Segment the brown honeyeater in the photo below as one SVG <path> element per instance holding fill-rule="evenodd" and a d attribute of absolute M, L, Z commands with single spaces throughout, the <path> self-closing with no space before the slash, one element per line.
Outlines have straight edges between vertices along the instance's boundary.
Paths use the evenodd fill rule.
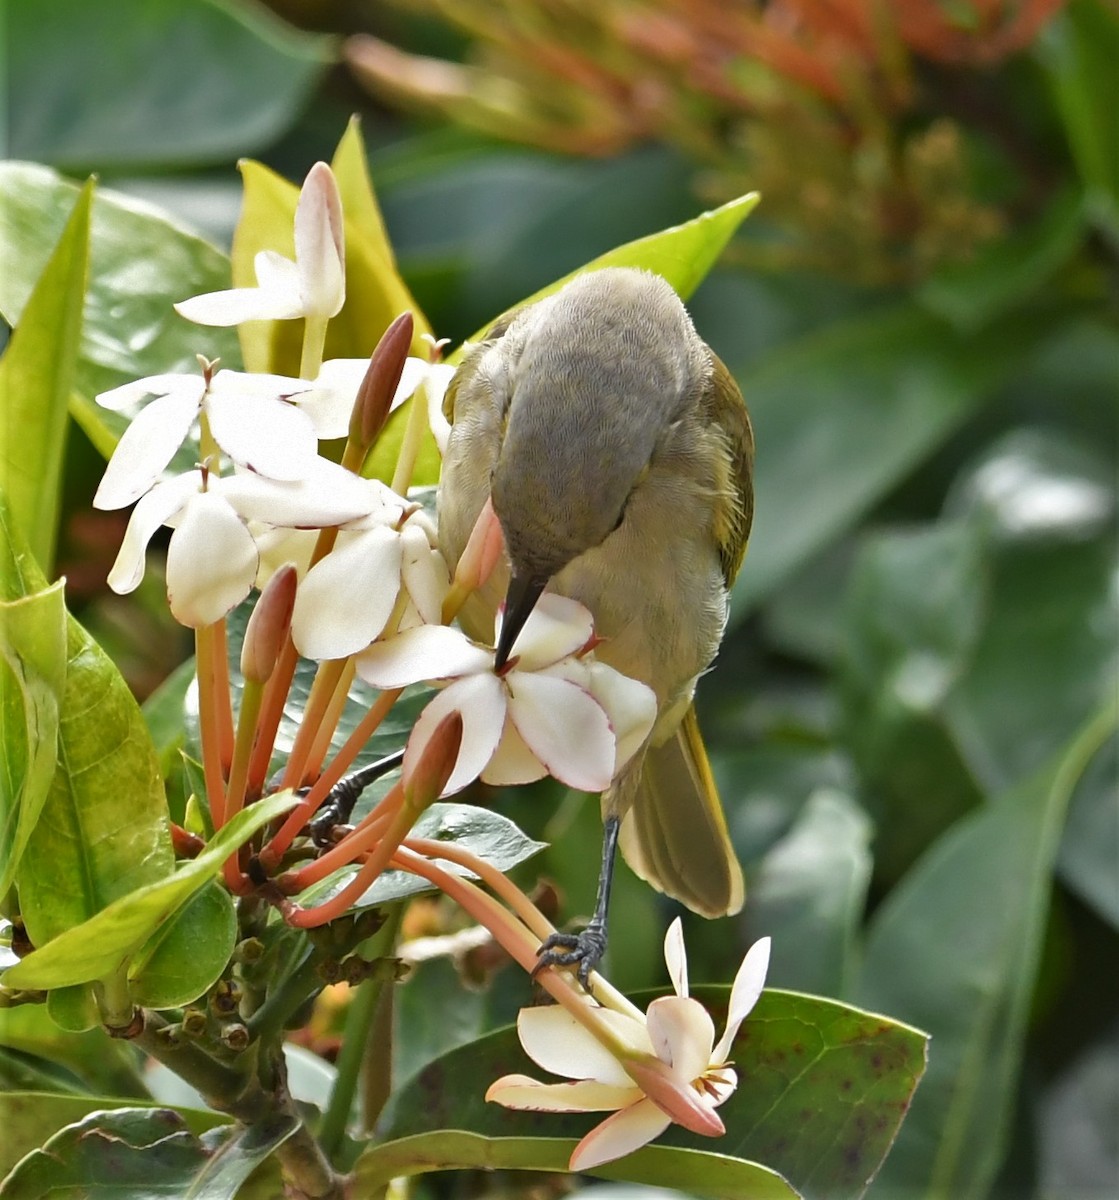
<path fill-rule="evenodd" d="M 672 287 L 658 275 L 629 268 L 605 268 L 577 276 L 556 293 L 511 313 L 468 351 L 446 394 L 445 411 L 452 423 L 439 491 L 440 542 L 453 569 L 488 496 L 503 530 L 508 559 L 462 612 L 463 624 L 474 637 L 491 638 L 496 608 L 506 602 L 496 660 L 500 668 L 540 594 L 546 589 L 574 598 L 594 614 L 598 658 L 653 689 L 659 712 L 646 744 L 601 796 L 606 835 L 596 914 L 582 935 L 555 935 L 542 949 L 542 962 L 577 966 L 584 982 L 605 948 L 606 909 L 616 845 L 639 877 L 698 912 L 713 917 L 739 911 L 743 902 L 743 882 L 697 723 L 692 699 L 698 677 L 712 664 L 726 625 L 729 589 L 743 560 L 752 517 L 753 436 L 744 400 L 731 374 L 701 338 Z"/>

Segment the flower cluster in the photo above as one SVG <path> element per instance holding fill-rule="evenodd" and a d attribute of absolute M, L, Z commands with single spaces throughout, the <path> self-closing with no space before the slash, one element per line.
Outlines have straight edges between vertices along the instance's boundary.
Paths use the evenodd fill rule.
<path fill-rule="evenodd" d="M 524 624 L 505 664 L 498 669 L 493 648 L 473 642 L 449 623 L 469 594 L 484 584 L 502 550 L 501 530 L 487 504 L 451 578 L 431 519 L 409 495 L 412 463 L 403 449 L 390 487 L 359 472 L 390 413 L 412 397 L 409 431 L 426 422 L 441 449 L 447 432 L 439 410 L 452 367 L 410 356 L 412 316 L 404 313 L 385 333 L 371 359 L 321 359 L 327 324 L 346 302 L 341 202 L 330 168 L 318 163 L 305 182 L 295 216 L 295 261 L 264 251 L 255 261 L 257 285 L 195 297 L 176 306 L 181 315 L 201 324 L 226 325 L 252 320 L 304 320 L 301 376 L 235 372 L 199 356 L 200 372 L 154 375 L 100 395 L 102 406 L 133 416 L 108 465 L 94 503 L 105 510 L 135 505 L 109 583 L 122 594 L 140 584 L 148 545 L 161 526 L 171 527 L 166 569 L 169 604 L 177 620 L 195 629 L 203 765 L 212 826 L 219 828 L 266 791 L 276 733 L 300 657 L 319 663 L 281 785 L 302 790 L 302 799 L 266 842 L 225 861 L 224 879 L 234 893 L 248 894 L 268 876 L 269 894 L 292 926 L 312 928 L 344 913 L 390 867 L 420 874 L 458 900 L 530 971 L 552 926 L 508 880 L 461 846 L 425 843 L 411 832 L 424 807 L 478 779 L 493 785 L 528 783 L 550 775 L 579 790 L 603 792 L 646 742 L 657 714 L 653 691 L 595 660 L 592 614 L 572 599 L 546 593 Z M 572 1166 L 600 1163 L 656 1136 L 673 1119 L 705 1135 L 723 1132 L 715 1108 L 736 1086 L 727 1058 L 736 1029 L 760 991 L 767 949 L 752 949 L 736 981 L 727 1031 L 716 1046 L 710 1017 L 689 995 L 678 922 L 665 946 L 677 996 L 655 1001 L 643 1015 L 595 974 L 589 993 L 552 967 L 538 976 L 562 1007 L 524 1012 L 519 1025 L 525 1047 L 541 1066 L 577 1076 L 579 1083 L 544 1085 L 520 1076 L 497 1081 L 489 1097 L 513 1107 L 617 1109 L 577 1150 Z M 426 683 L 433 694 L 408 737 L 400 779 L 356 826 L 336 828 L 336 841 L 315 858 L 287 854 L 404 689 Z M 255 589 L 261 591 L 245 631 L 241 654 L 242 692 L 235 722 L 230 700 L 224 618 Z M 381 693 L 340 750 L 329 750 L 354 673 Z M 440 864 L 450 861 L 479 876 L 499 900 Z M 320 453 L 321 440 L 346 438 L 340 463 Z M 327 879 L 328 899 L 305 907 L 297 899 Z"/>

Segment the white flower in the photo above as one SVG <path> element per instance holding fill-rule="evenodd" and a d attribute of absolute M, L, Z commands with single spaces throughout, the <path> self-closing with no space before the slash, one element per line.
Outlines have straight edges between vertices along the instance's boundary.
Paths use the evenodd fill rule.
<path fill-rule="evenodd" d="M 452 681 L 429 703 L 416 722 L 405 751 L 405 769 L 422 755 L 426 743 L 443 718 L 456 709 L 463 718 L 463 736 L 458 761 L 447 785 L 447 794 L 460 790 L 476 777 L 495 785 L 531 782 L 548 774 L 581 791 L 603 791 L 648 735 L 656 713 L 655 695 L 644 685 L 583 657 L 594 630 L 589 612 L 573 600 L 547 592 L 538 602 L 515 643 L 512 656 L 502 672 L 494 672 L 494 652 L 469 640 L 460 631 L 439 625 L 418 626 L 371 646 L 357 658 L 357 674 L 377 688 L 399 688 L 423 680 Z"/>
<path fill-rule="evenodd" d="M 97 395 L 97 403 L 114 411 L 129 411 L 146 396 L 156 396 L 132 420 L 113 452 L 93 502 L 96 508 L 113 509 L 130 505 L 153 486 L 189 434 L 201 411 L 206 413 L 214 440 L 235 463 L 276 480 L 299 480 L 311 466 L 317 453 L 317 433 L 314 419 L 289 402 L 313 386 L 307 381 L 278 376 L 221 370 L 208 381 L 201 375 L 173 373 L 147 377 Z"/>
<path fill-rule="evenodd" d="M 345 297 L 343 213 L 336 182 L 330 168 L 321 161 L 311 168 L 303 185 L 295 216 L 295 262 L 273 251 L 263 250 L 253 258 L 258 287 L 233 289 L 200 295 L 174 305 L 175 309 L 187 319 L 203 325 L 230 326 L 253 320 L 280 320 L 300 317 L 331 318 L 341 310 Z"/>
<path fill-rule="evenodd" d="M 365 649 L 383 631 L 403 588 L 411 611 L 404 611 L 409 624 L 419 621 L 437 624 L 449 583 L 447 568 L 437 548 L 431 523 L 419 510 L 400 523 L 407 509 L 400 497 L 380 483 L 386 496 L 385 509 L 349 524 L 339 535 L 332 551 L 311 567 L 299 589 L 292 621 L 292 638 L 301 655 L 318 660 L 343 658 Z"/>
<path fill-rule="evenodd" d="M 369 367 L 369 359 L 348 358 L 325 361 L 316 379 L 310 383 L 304 381 L 305 391 L 298 398 L 299 405 L 313 420 L 319 438 L 345 437 L 359 388 Z M 420 389 L 430 409 L 432 405 L 439 409 L 446 386 L 456 368 L 442 364 L 432 364 L 421 358 L 408 356 L 388 411 L 393 412 Z"/>
<path fill-rule="evenodd" d="M 712 1019 L 700 1003 L 688 996 L 687 968 L 680 921 L 676 918 L 665 937 L 665 957 L 676 994 L 650 1003 L 644 1023 L 635 1017 L 605 1009 L 597 1013 L 629 1054 L 614 1057 L 572 1013 L 560 1006 L 523 1009 L 518 1016 L 518 1033 L 524 1050 L 540 1067 L 575 1082 L 543 1083 L 523 1075 L 508 1075 L 494 1082 L 485 1098 L 512 1108 L 553 1112 L 608 1111 L 614 1113 L 583 1138 L 569 1161 L 571 1171 L 584 1170 L 632 1152 L 651 1141 L 675 1120 L 701 1132 L 722 1133 L 722 1124 L 714 1110 L 734 1092 L 738 1077 L 727 1061 L 739 1028 L 761 994 L 768 965 L 770 938 L 760 939 L 746 954 L 732 986 L 726 1029 L 716 1045 Z M 641 1064 L 651 1054 L 660 1070 L 650 1071 Z M 710 1119 L 703 1129 L 704 1112 Z"/>
<path fill-rule="evenodd" d="M 199 469 L 159 482 L 141 498 L 132 512 L 119 553 L 107 579 L 111 588 L 122 595 L 135 589 L 143 577 L 147 544 L 162 525 L 174 528 L 168 548 L 166 577 L 171 611 L 181 623 L 195 628 L 220 619 L 247 596 L 258 574 L 259 554 L 249 521 L 296 528 L 319 528 L 341 524 L 368 513 L 381 500 L 369 482 L 328 461 L 316 458 L 304 478 L 297 481 L 277 481 L 247 472 L 221 478 Z"/>

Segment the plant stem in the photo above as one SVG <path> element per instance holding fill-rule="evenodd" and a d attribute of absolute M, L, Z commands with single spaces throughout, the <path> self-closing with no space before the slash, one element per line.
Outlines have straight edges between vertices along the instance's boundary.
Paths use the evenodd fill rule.
<path fill-rule="evenodd" d="M 346 1018 L 343 1039 L 337 1062 L 337 1077 L 319 1129 L 319 1143 L 326 1155 L 333 1160 L 340 1148 L 353 1107 L 368 1039 L 385 988 L 389 981 L 384 974 L 377 974 L 361 983 L 354 991 Z M 396 905 L 382 929 L 369 941 L 370 953 L 380 958 L 392 950 L 398 934 L 405 905 Z"/>

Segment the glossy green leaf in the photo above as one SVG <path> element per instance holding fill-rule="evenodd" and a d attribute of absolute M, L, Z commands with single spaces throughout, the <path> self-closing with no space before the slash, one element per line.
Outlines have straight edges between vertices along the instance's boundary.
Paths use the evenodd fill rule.
<path fill-rule="evenodd" d="M 737 624 L 796 569 L 846 530 L 977 410 L 1050 326 L 1019 316 L 963 336 L 913 305 L 905 304 L 886 311 L 876 311 L 785 344 L 762 362 L 742 383 L 753 420 L 758 450 L 755 473 L 756 515 L 749 550 L 732 596 L 731 623 Z"/>
<path fill-rule="evenodd" d="M 1102 748 L 1091 761 L 1073 794 L 1058 860 L 1058 866 L 1062 881 L 1115 929 L 1119 931 L 1119 873 L 1115 870 L 1119 859 L 1119 741 L 1113 740 Z"/>
<path fill-rule="evenodd" d="M 79 0 L 37 0 L 36 4 L 7 3 L 9 84 L 21 102 L 11 110 L 9 156 L 74 168 L 148 168 L 221 162 L 270 143 L 286 131 L 305 102 L 328 57 L 325 40 L 302 34 L 257 7 L 206 0 L 117 0 L 111 11 Z M 99 54 L 89 55 L 89 46 L 99 46 Z"/>
<path fill-rule="evenodd" d="M 63 581 L 19 599 L 0 600 L 0 735 L 5 765 L 0 770 L 0 895 L 6 892 L 41 811 L 54 777 L 66 667 L 66 618 Z M 0 524 L 7 530 L 8 515 L 0 501 Z M 4 551 L 11 550 L 11 539 L 4 537 Z M 5 577 L 16 583 L 16 572 Z"/>
<path fill-rule="evenodd" d="M 355 1187 L 360 1195 L 372 1195 L 396 1178 L 446 1169 L 514 1170 L 564 1172 L 576 1141 L 544 1136 L 489 1136 L 453 1129 L 407 1137 L 365 1150 L 354 1168 Z M 776 1173 L 760 1165 L 731 1158 L 719 1153 L 651 1146 L 618 1161 L 585 1171 L 586 1176 L 700 1193 L 722 1200 L 797 1200 L 799 1194 Z"/>
<path fill-rule="evenodd" d="M 275 1115 L 245 1127 L 236 1127 L 232 1135 L 225 1140 L 193 1179 L 184 1200 L 251 1200 L 251 1196 L 241 1189 L 246 1181 L 300 1125 L 294 1116 Z M 274 1161 L 272 1170 L 251 1189 L 252 1195 L 274 1196 L 280 1182 Z"/>
<path fill-rule="evenodd" d="M 130 891 L 81 925 L 67 930 L 7 970 L 1 982 L 10 987 L 31 989 L 60 987 L 108 976 L 145 944 L 151 935 L 219 872 L 226 858 L 272 820 L 288 811 L 296 802 L 291 793 L 283 792 L 263 799 L 237 815 L 220 830 L 199 855 L 162 880 Z"/>
<path fill-rule="evenodd" d="M 854 963 L 855 936 L 861 923 L 872 866 L 870 850 L 871 825 L 865 813 L 851 797 L 837 790 L 821 789 L 811 795 L 790 831 L 771 849 L 749 881 L 749 902 L 745 914 L 746 942 L 768 934 L 773 940 L 768 979 L 776 986 L 821 994 L 844 994 Z"/>
<path fill-rule="evenodd" d="M 442 802 L 431 805 L 421 816 L 411 832 L 410 837 L 449 842 L 468 850 L 505 873 L 543 849 L 543 844 L 530 839 L 511 821 L 496 812 L 464 804 Z M 356 903 L 355 908 L 374 907 L 434 889 L 426 880 L 402 871 L 385 871 Z M 299 902 L 305 905 L 322 903 L 343 888 L 356 872 L 357 867 L 347 866 L 299 895 Z M 472 873 L 451 862 L 440 862 L 441 866 L 452 873 L 474 878 Z"/>
<path fill-rule="evenodd" d="M 1119 21 L 1113 8 L 1093 0 L 1077 0 L 1047 23 L 1038 40 L 1038 56 L 1044 65 L 1072 154 L 1097 216 L 1108 222 L 1114 234 L 1119 216 L 1119 118 L 1115 106 L 1104 99 L 1114 88 L 1115 63 L 1119 57 Z"/>
<path fill-rule="evenodd" d="M 804 1194 L 819 1200 L 861 1196 L 892 1142 L 924 1067 L 925 1037 L 915 1030 L 832 1001 L 769 989 L 741 1028 L 732 1051 L 740 1087 L 719 1111 L 728 1132 L 718 1140 L 703 1139 L 674 1127 L 658 1140 L 658 1147 L 671 1145 L 766 1164 Z M 511 1027 L 451 1052 L 434 1061 L 395 1094 L 379 1131 L 389 1145 L 370 1154 L 390 1154 L 393 1142 L 420 1134 L 447 1137 L 450 1129 L 490 1138 L 580 1137 L 601 1120 L 601 1114 L 565 1116 L 511 1111 L 483 1100 L 487 1085 L 504 1073 L 540 1074 L 523 1052 Z M 693 988 L 720 1026 L 729 994 L 728 987 Z M 625 1163 L 617 1163 L 622 1178 L 632 1178 Z M 575 1143 L 564 1141 L 567 1154 Z"/>
<path fill-rule="evenodd" d="M 167 923 L 158 930 L 132 959 L 128 971 L 130 992 L 136 1004 L 155 1009 L 182 1007 L 203 995 L 218 979 L 228 964 L 236 942 L 238 928 L 235 910 L 229 893 L 216 882 L 210 882 L 184 904 Z"/>
<path fill-rule="evenodd" d="M 192 1179 L 204 1168 L 221 1133 L 204 1134 L 201 1140 L 192 1132 L 179 1114 L 164 1108 L 120 1108 L 95 1112 L 63 1128 L 18 1163 L 3 1182 L 5 1200 L 37 1200 L 54 1193 L 90 1200 L 148 1200 L 156 1196 L 186 1197 Z"/>
<path fill-rule="evenodd" d="M 99 1010 L 92 986 L 88 984 L 78 984 L 54 989 L 47 995 L 46 1006 L 49 1017 L 64 1032 L 80 1034 L 95 1029 L 101 1024 Z"/>
<path fill-rule="evenodd" d="M 0 423 L 0 468 L 13 519 L 45 571 L 51 572 L 58 529 L 68 400 L 75 379 L 89 259 L 90 216 L 93 187 L 92 179 L 78 193 L 63 232 L 32 292 L 0 363 L 0 394 L 3 398 L 3 419 Z"/>
<path fill-rule="evenodd" d="M 913 1197 L 985 1197 L 999 1167 L 1011 1112 L 1045 923 L 1052 871 L 1070 794 L 1096 749 L 1117 727 L 1113 709 L 1098 716 L 1051 766 L 953 826 L 929 851 L 880 907 L 869 930 L 858 996 L 860 1002 L 918 1023 L 931 1033 L 934 1048 L 928 1072 L 894 1150 L 883 1167 L 879 1186 Z"/>
<path fill-rule="evenodd" d="M 527 297 L 515 307 L 521 307 L 556 292 L 570 279 L 583 273 L 608 267 L 630 267 L 646 269 L 664 277 L 685 301 L 692 294 L 709 272 L 742 222 L 756 206 L 760 198 L 757 193 L 749 193 L 680 225 L 631 241 L 591 260 L 583 266 Z M 494 322 L 490 321 L 467 340 L 479 341 Z M 462 356 L 461 347 L 448 358 L 453 362 Z"/>
<path fill-rule="evenodd" d="M 96 1094 L 76 1096 L 23 1091 L 11 1093 L 0 1093 L 0 1125 L 5 1130 L 0 1142 L 0 1180 L 25 1156 L 36 1150 L 62 1129 L 80 1122 L 93 1113 L 136 1102 L 131 1099 Z M 225 1118 L 217 1114 L 198 1111 L 183 1114 L 187 1127 L 198 1135 L 223 1122 Z"/>
<path fill-rule="evenodd" d="M 141 1096 L 147 1095 L 138 1074 L 131 1046 L 116 1039 L 109 1039 L 100 1028 L 94 1031 L 79 1033 L 65 1032 L 50 1018 L 45 1005 L 23 1005 L 12 1009 L 0 1009 L 0 1047 L 28 1061 L 51 1065 L 55 1071 L 66 1070 L 82 1090 L 121 1096 Z"/>
<path fill-rule="evenodd" d="M 1041 768 L 1113 693 L 1119 667 L 1119 599 L 1113 586 L 1116 497 L 1113 465 L 1103 453 L 1048 426 L 1014 430 L 984 451 L 956 480 L 945 504 L 948 511 L 985 529 L 990 542 L 988 616 L 973 651 L 971 667 L 945 702 L 948 722 L 973 771 L 988 792 L 999 791 Z"/>
<path fill-rule="evenodd" d="M 67 641 L 67 668 L 60 715 L 58 762 L 38 821 L 33 828 L 16 875 L 22 913 L 31 942 L 38 948 L 83 922 L 124 894 L 164 878 L 174 869 L 166 804 L 159 765 L 138 707 L 119 671 L 75 620 L 69 619 Z"/>
<path fill-rule="evenodd" d="M 967 330 L 979 327 L 1037 291 L 1068 261 L 1082 243 L 1086 232 L 1084 200 L 1078 189 L 1060 193 L 1036 222 L 982 248 L 972 261 L 944 265 L 919 287 L 916 297 L 933 312 L 946 318 L 959 328 Z"/>
<path fill-rule="evenodd" d="M 135 378 L 163 372 L 197 370 L 196 353 L 220 359 L 225 367 L 239 367 L 240 357 L 235 331 L 203 328 L 181 319 L 170 306 L 176 300 L 228 286 L 229 260 L 202 239 L 180 227 L 158 209 L 101 188 L 93 200 L 89 279 L 75 387 L 88 400 L 99 392 Z M 62 232 L 65 216 L 73 207 L 80 190 L 50 169 L 28 163 L 0 163 L 0 254 L 5 268 L 0 274 L 0 313 L 10 324 L 18 324 L 33 287 Z M 98 422 L 104 439 L 117 439 L 124 423 L 101 410 L 86 409 L 84 418 Z"/>
<path fill-rule="evenodd" d="M 876 865 L 889 878 L 896 878 L 928 842 L 980 799 L 980 792 L 948 727 L 944 711 L 950 695 L 970 666 L 985 614 L 984 542 L 975 525 L 961 522 L 867 538 L 856 560 L 845 599 L 846 625 L 840 677 L 846 739 L 875 805 L 871 813 L 877 824 Z"/>

